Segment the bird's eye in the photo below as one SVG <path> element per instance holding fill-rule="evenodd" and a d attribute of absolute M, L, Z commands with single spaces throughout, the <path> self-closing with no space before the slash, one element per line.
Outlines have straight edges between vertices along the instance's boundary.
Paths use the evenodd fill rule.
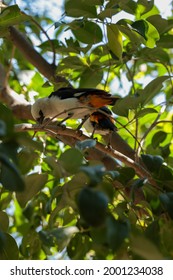
<path fill-rule="evenodd" d="M 44 117 L 42 110 L 40 110 L 39 113 L 40 117 Z"/>
<path fill-rule="evenodd" d="M 37 122 L 41 124 L 42 124 L 45 117 L 41 109 L 39 112 L 39 116 L 41 117 L 37 118 Z"/>

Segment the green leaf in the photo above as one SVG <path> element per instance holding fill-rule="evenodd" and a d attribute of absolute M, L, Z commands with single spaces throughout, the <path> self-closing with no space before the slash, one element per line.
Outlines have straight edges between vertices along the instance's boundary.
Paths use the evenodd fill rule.
<path fill-rule="evenodd" d="M 79 232 L 80 233 L 76 233 L 74 237 L 71 240 L 67 247 L 67 252 L 70 259 L 75 260 L 81 260 L 86 259 L 86 256 L 89 251 L 91 248 L 91 241 L 89 236 L 85 235 L 84 235 Z"/>
<path fill-rule="evenodd" d="M 103 5 L 104 1 L 105 0 L 82 0 L 82 2 L 86 5 L 92 5 L 90 6 L 97 5 Z"/>
<path fill-rule="evenodd" d="M 134 178 L 135 174 L 135 172 L 133 168 L 127 167 L 123 167 L 125 168 L 120 168 L 122 169 L 118 170 L 120 175 L 119 176 L 118 180 L 121 182 L 123 182 L 125 184 L 129 181 Z"/>
<path fill-rule="evenodd" d="M 92 18 L 97 16 L 96 8 L 93 3 L 93 5 L 89 5 L 83 1 L 73 0 L 67 0 L 65 3 L 65 11 L 67 16 L 74 17 L 83 17 Z"/>
<path fill-rule="evenodd" d="M 94 44 L 98 43 L 102 41 L 102 31 L 99 25 L 93 22 L 85 21 L 77 21 L 77 20 L 73 22 L 72 23 L 71 25 L 72 31 L 77 40 L 81 41 L 82 43 L 89 44 Z"/>
<path fill-rule="evenodd" d="M 49 176 L 45 173 L 41 174 L 34 173 L 25 177 L 25 190 L 21 193 L 17 193 L 16 197 L 21 207 L 24 207 L 28 201 L 32 199 L 34 195 L 36 195 L 45 185 L 47 181 L 48 177 Z"/>
<path fill-rule="evenodd" d="M 94 186 L 101 182 L 104 174 L 105 172 L 105 167 L 102 165 L 95 165 L 93 166 L 84 166 L 80 167 L 80 171 L 82 171 L 88 176 L 90 181 L 89 184 L 90 186 Z"/>
<path fill-rule="evenodd" d="M 116 8 L 106 8 L 103 10 L 98 14 L 98 18 L 102 20 L 105 20 L 105 18 L 113 18 L 111 17 L 118 13 L 120 9 L 119 10 L 119 6 L 116 10 Z"/>
<path fill-rule="evenodd" d="M 167 133 L 163 131 L 160 131 L 156 132 L 152 138 L 152 145 L 155 150 L 160 144 L 160 143 L 164 142 L 164 141 L 167 137 Z"/>
<path fill-rule="evenodd" d="M 106 218 L 108 203 L 108 199 L 106 195 L 102 192 L 95 189 L 96 188 L 84 187 L 80 192 L 78 196 L 78 203 L 79 211 L 83 219 L 90 225 L 94 227 L 100 226 L 104 224 Z"/>
<path fill-rule="evenodd" d="M 161 36 L 159 41 L 157 42 L 157 46 L 162 47 L 160 48 L 165 48 L 170 49 L 168 48 L 173 48 L 173 35 L 169 34 L 165 34 Z"/>
<path fill-rule="evenodd" d="M 164 210 L 166 210 L 172 219 L 173 219 L 173 192 L 168 192 L 170 193 L 163 193 L 159 195 L 160 200 L 163 206 Z"/>
<path fill-rule="evenodd" d="M 141 157 L 148 170 L 151 172 L 156 172 L 158 173 L 163 163 L 163 158 L 161 156 L 145 155 L 141 155 Z"/>
<path fill-rule="evenodd" d="M 137 31 L 146 41 L 146 46 L 150 48 L 154 48 L 156 41 L 158 41 L 160 37 L 158 32 L 157 30 L 152 24 L 145 20 L 138 20 L 131 25 L 133 29 Z"/>
<path fill-rule="evenodd" d="M 54 157 L 49 156 L 45 158 L 45 162 L 48 164 L 52 171 L 51 173 L 56 179 L 60 179 L 60 178 L 64 177 L 64 170 L 61 165 L 61 164 L 58 163 L 55 157 Z"/>
<path fill-rule="evenodd" d="M 38 153 L 37 153 L 33 151 L 32 152 L 26 149 L 22 149 L 18 154 L 18 159 L 20 170 L 22 174 L 26 174 L 28 172 L 33 168 L 34 164 L 35 163 L 37 158 L 39 157 Z"/>
<path fill-rule="evenodd" d="M 7 233 L 0 232 L 0 260 L 17 260 L 19 255 L 19 251 L 15 239 Z"/>
<path fill-rule="evenodd" d="M 147 40 L 146 34 L 148 30 L 148 25 L 146 21 L 144 20 L 139 20 L 135 22 L 131 25 L 133 29 L 137 31 L 142 37 L 144 37 L 145 40 Z"/>
<path fill-rule="evenodd" d="M 1 211 L 0 212 L 0 231 L 6 232 L 7 231 L 8 231 L 9 224 L 9 220 L 8 216 L 5 212 Z"/>
<path fill-rule="evenodd" d="M 83 159 L 83 157 L 82 153 L 78 150 L 74 148 L 72 148 L 67 150 L 60 156 L 59 161 L 67 172 L 72 173 L 72 174 L 77 172 L 82 163 Z"/>
<path fill-rule="evenodd" d="M 61 251 L 66 247 L 67 247 L 71 239 L 74 234 L 78 233 L 79 229 L 75 226 L 71 226 L 67 227 L 61 227 L 53 229 L 52 230 L 47 232 L 48 236 L 49 234 L 55 238 L 55 242 L 58 246 L 59 251 Z"/>
<path fill-rule="evenodd" d="M 168 187 L 169 185 L 170 183 L 170 187 L 172 185 L 171 181 L 173 180 L 173 176 L 172 169 L 165 165 L 162 165 L 159 171 L 159 180 L 160 180 L 166 183 L 167 181 L 168 183 Z"/>
<path fill-rule="evenodd" d="M 20 250 L 23 256 L 27 258 L 29 257 L 31 259 L 38 259 L 40 257 L 39 255 L 41 248 L 41 241 L 39 237 L 39 235 L 32 227 L 23 237 L 21 247 L 20 245 Z"/>
<path fill-rule="evenodd" d="M 124 241 L 129 235 L 129 225 L 126 221 L 116 220 L 112 215 L 108 216 L 106 221 L 107 231 L 107 241 L 109 245 L 110 248 L 114 251 L 118 250 Z"/>
<path fill-rule="evenodd" d="M 120 33 L 118 26 L 115 24 L 110 24 L 108 25 L 107 26 L 107 33 L 108 43 L 108 47 L 113 53 L 117 58 L 121 60 L 122 56 L 123 44 L 121 31 Z"/>
<path fill-rule="evenodd" d="M 144 117 L 146 115 L 156 113 L 158 114 L 158 111 L 156 109 L 152 108 L 145 108 L 143 109 L 138 112 L 137 111 L 136 117 L 139 118 Z"/>
<path fill-rule="evenodd" d="M 155 59 L 155 61 L 160 61 L 160 62 L 169 64 L 170 62 L 170 58 L 167 52 L 161 48 L 160 47 L 156 47 L 152 49 L 148 48 L 146 48 L 142 49 L 141 53 L 141 57 L 146 60 L 146 59 L 151 61 L 152 63 Z"/>
<path fill-rule="evenodd" d="M 157 246 L 150 241 L 150 240 L 145 237 L 141 235 L 135 235 L 131 236 L 131 247 L 130 245 L 132 252 L 133 252 L 141 258 L 143 259 L 150 260 L 159 260 L 163 259 L 163 257 L 159 250 Z"/>
<path fill-rule="evenodd" d="M 5 188 L 11 191 L 23 191 L 25 187 L 25 185 L 20 173 L 13 162 L 9 160 L 9 158 L 5 155 L 1 153 L 0 154 L 0 160 L 1 164 L 0 173 L 0 181 L 4 187 Z"/>
<path fill-rule="evenodd" d="M 163 82 L 167 80 L 168 78 L 169 80 L 169 76 L 162 76 L 158 77 L 153 80 L 146 86 L 142 92 L 142 94 L 140 96 L 140 100 L 143 106 L 145 105 L 153 98 L 159 93 L 160 93 L 160 91 L 163 86 Z"/>
<path fill-rule="evenodd" d="M 134 110 L 138 108 L 141 102 L 139 96 L 135 95 L 133 96 L 129 96 L 129 95 L 117 101 L 113 108 L 112 107 L 112 111 L 116 114 L 121 116 L 128 117 L 129 111 L 129 109 Z"/>
<path fill-rule="evenodd" d="M 80 81 L 80 87 L 84 88 L 91 87 L 96 87 L 102 80 L 103 76 L 103 72 L 98 69 L 87 68 L 82 74 L 81 72 Z"/>
<path fill-rule="evenodd" d="M 149 11 L 151 11 L 154 5 L 154 0 L 150 1 L 144 0 L 139 0 L 137 6 L 137 14 L 138 12 L 140 16 L 141 16 L 147 13 L 147 15 Z"/>
<path fill-rule="evenodd" d="M 0 36 L 5 36 L 8 31 L 8 27 L 16 25 L 22 22 L 30 19 L 31 18 L 22 12 L 20 10 L 18 6 L 19 5 L 13 5 L 4 9 L 0 15 Z"/>
<path fill-rule="evenodd" d="M 133 29 L 129 23 L 124 21 L 125 20 L 120 20 L 117 25 L 118 25 L 119 30 L 123 33 L 123 35 L 130 41 L 130 45 L 131 43 L 133 48 L 135 50 L 139 49 L 138 48 L 141 44 L 145 44 L 145 40 L 139 33 L 134 30 Z"/>
<path fill-rule="evenodd" d="M 165 35 L 167 36 L 166 33 L 173 28 L 173 21 L 172 19 L 168 19 L 162 18 L 162 16 L 158 14 L 157 15 L 153 15 L 148 17 L 147 20 L 158 30 L 161 35 L 161 37 Z"/>
<path fill-rule="evenodd" d="M 4 137 L 6 135 L 7 131 L 6 125 L 4 121 L 0 120 L 0 138 Z"/>
<path fill-rule="evenodd" d="M 11 136 L 13 133 L 13 126 L 14 122 L 13 119 L 13 115 L 11 111 L 12 110 L 10 110 L 5 106 L 1 103 L 0 104 L 0 114 L 1 126 L 1 130 L 3 129 L 2 133 L 5 133 L 5 136 Z M 3 125 L 2 123 L 3 121 Z"/>

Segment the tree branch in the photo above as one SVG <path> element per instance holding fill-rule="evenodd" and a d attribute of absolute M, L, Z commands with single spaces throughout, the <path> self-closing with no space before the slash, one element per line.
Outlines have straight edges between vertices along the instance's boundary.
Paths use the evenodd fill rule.
<path fill-rule="evenodd" d="M 10 35 L 9 37 L 12 42 L 20 51 L 29 62 L 37 68 L 39 72 L 43 75 L 49 80 L 53 80 L 57 83 L 64 83 L 65 85 L 69 85 L 69 83 L 64 77 L 55 75 L 55 66 L 48 63 L 33 47 L 29 41 L 25 38 L 23 34 L 22 34 L 15 28 L 11 26 L 10 25 L 9 30 Z"/>
<path fill-rule="evenodd" d="M 75 131 L 71 129 L 65 128 L 55 125 L 47 125 L 46 127 L 38 125 L 26 124 L 19 124 L 15 126 L 15 130 L 16 132 L 27 131 L 43 131 L 48 133 L 52 136 L 59 139 L 59 135 L 71 137 L 78 140 L 82 141 L 87 139 L 89 138 L 85 135 L 78 133 Z M 151 175 L 144 167 L 137 163 L 135 161 L 121 153 L 111 148 L 107 148 L 102 144 L 97 142 L 95 149 L 99 150 L 101 152 L 121 161 L 122 162 L 126 165 L 133 168 L 136 172 L 138 176 L 143 178 L 147 178 L 149 183 L 154 186 L 157 187 L 157 185 L 155 181 L 151 176 Z"/>

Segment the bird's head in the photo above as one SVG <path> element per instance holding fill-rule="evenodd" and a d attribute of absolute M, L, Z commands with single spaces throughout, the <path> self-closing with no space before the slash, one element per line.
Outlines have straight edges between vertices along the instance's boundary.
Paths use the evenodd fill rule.
<path fill-rule="evenodd" d="M 33 117 L 37 122 L 41 124 L 43 123 L 45 119 L 49 118 L 49 108 L 47 98 L 39 98 L 41 99 L 37 99 L 33 105 L 31 107 L 31 113 Z"/>

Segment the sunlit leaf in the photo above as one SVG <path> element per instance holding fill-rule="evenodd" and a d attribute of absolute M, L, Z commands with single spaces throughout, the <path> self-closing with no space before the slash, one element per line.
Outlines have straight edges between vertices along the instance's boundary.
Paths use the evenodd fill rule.
<path fill-rule="evenodd" d="M 146 46 L 150 48 L 153 48 L 155 46 L 156 42 L 157 41 L 158 41 L 160 37 L 158 32 L 156 28 L 150 23 L 145 20 L 138 20 L 132 24 L 133 29 L 137 31 L 146 41 Z"/>
<path fill-rule="evenodd" d="M 168 78 L 169 80 L 169 76 L 162 76 L 158 77 L 153 80 L 146 86 L 142 92 L 140 99 L 140 100 L 142 104 L 143 105 L 147 104 L 150 100 L 158 94 L 163 86 L 163 82 L 167 80 Z"/>
<path fill-rule="evenodd" d="M 108 25 L 107 26 L 107 30 L 108 46 L 109 48 L 117 58 L 121 59 L 122 57 L 122 51 L 123 47 L 122 36 L 121 32 L 119 30 L 118 26 L 115 24 L 110 24 Z"/>
<path fill-rule="evenodd" d="M 13 5 L 6 8 L 1 12 L 0 17 L 0 36 L 3 36 L 7 34 L 9 25 L 10 26 L 13 26 L 30 19 L 30 18 L 19 9 L 18 5 Z"/>
<path fill-rule="evenodd" d="M 102 42 L 102 31 L 99 25 L 93 22 L 85 21 L 74 21 L 72 27 L 72 31 L 75 36 L 77 40 L 81 41 L 82 43 L 89 44 L 95 44 L 100 42 L 101 40 Z"/>

